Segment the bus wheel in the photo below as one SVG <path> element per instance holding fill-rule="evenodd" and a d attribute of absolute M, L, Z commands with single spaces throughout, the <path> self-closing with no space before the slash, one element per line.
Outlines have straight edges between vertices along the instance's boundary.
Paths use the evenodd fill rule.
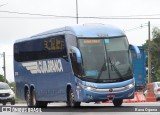
<path fill-rule="evenodd" d="M 36 107 L 37 105 L 36 97 L 35 93 L 35 89 L 32 89 L 31 92 L 31 96 L 30 94 L 31 98 L 31 105 L 32 107 Z"/>
<path fill-rule="evenodd" d="M 116 106 L 121 106 L 123 102 L 123 99 L 118 99 L 120 100 L 113 100 L 114 107 L 115 106 L 118 107 Z"/>
<path fill-rule="evenodd" d="M 29 90 L 26 90 L 25 96 L 28 108 L 29 107 L 31 106 L 30 95 Z"/>
<path fill-rule="evenodd" d="M 34 107 L 47 107 L 48 102 L 38 101 L 37 101 L 36 97 L 35 90 L 34 88 L 31 92 L 31 106 Z"/>
<path fill-rule="evenodd" d="M 48 102 L 42 101 L 37 101 L 37 106 L 42 108 L 46 108 L 48 104 Z"/>
<path fill-rule="evenodd" d="M 73 107 L 79 107 L 81 103 L 82 102 L 75 102 L 74 99 L 74 94 L 71 88 L 68 93 L 68 98 L 67 102 L 68 100 L 67 104 L 68 106 Z"/>

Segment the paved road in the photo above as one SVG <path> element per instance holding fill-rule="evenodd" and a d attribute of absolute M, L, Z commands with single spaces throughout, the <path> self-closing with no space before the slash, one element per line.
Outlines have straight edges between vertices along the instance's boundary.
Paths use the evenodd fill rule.
<path fill-rule="evenodd" d="M 114 115 L 135 115 L 139 113 L 141 115 L 160 115 L 160 102 L 144 102 L 142 103 L 123 103 L 122 107 L 114 107 L 112 103 L 103 103 L 99 104 L 91 103 L 82 103 L 81 107 L 77 108 L 72 108 L 66 107 L 66 104 L 64 103 L 53 103 L 49 104 L 47 108 L 43 109 L 35 108 L 39 111 L 44 111 L 41 113 L 35 113 L 33 114 L 42 115 L 50 114 L 55 115 L 53 114 L 58 115 L 94 115 Z M 17 107 L 18 108 L 27 108 L 26 105 L 27 104 L 17 104 L 14 106 L 10 106 L 10 104 L 7 104 L 6 107 L 11 107 L 12 109 Z M 19 115 L 22 113 L 18 112 L 13 112 L 15 113 L 7 113 L 7 115 Z M 24 113 L 30 115 L 34 113 L 32 113 Z M 3 114 L 5 112 L 1 112 L 0 115 Z M 16 111 L 18 111 L 18 109 L 13 109 Z M 4 106 L 3 107 L 4 109 Z M 49 112 L 51 113 L 48 113 Z"/>

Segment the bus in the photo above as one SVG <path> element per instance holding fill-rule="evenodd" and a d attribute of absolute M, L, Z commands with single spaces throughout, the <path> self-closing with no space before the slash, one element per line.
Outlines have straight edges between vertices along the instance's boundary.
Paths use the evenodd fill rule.
<path fill-rule="evenodd" d="M 16 86 L 16 94 L 19 99 L 25 100 L 28 106 L 37 107 L 47 107 L 47 103 L 58 102 L 66 102 L 67 106 L 72 107 L 76 107 L 80 106 L 81 102 L 87 102 L 85 103 L 112 100 L 114 106 L 121 106 L 123 102 L 123 99 L 129 99 L 134 98 L 135 84 L 132 63 L 132 58 L 130 50 L 131 47 L 134 48 L 137 55 L 137 59 L 140 58 L 140 53 L 138 47 L 129 44 L 125 33 L 116 27 L 110 25 L 98 24 L 84 24 L 82 25 L 66 26 L 61 28 L 48 31 L 32 36 L 28 38 L 22 39 L 15 41 L 14 46 L 14 75 Z"/>
<path fill-rule="evenodd" d="M 138 46 L 139 49 L 141 54 L 141 58 L 137 60 L 136 55 L 134 49 L 131 48 L 132 58 L 134 72 L 135 84 L 135 91 L 140 92 L 138 91 L 143 91 L 145 88 L 147 83 L 146 82 L 146 54 L 145 47 L 143 46 Z"/>

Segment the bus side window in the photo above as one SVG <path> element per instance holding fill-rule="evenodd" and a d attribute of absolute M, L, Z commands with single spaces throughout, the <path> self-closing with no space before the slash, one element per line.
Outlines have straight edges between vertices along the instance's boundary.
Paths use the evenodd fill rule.
<path fill-rule="evenodd" d="M 65 39 L 63 35 L 58 35 L 60 36 L 52 36 L 44 39 L 44 54 L 49 56 L 46 57 L 49 58 L 47 57 L 51 58 L 62 58 L 66 60 L 67 62 L 68 60 L 67 51 Z"/>
<path fill-rule="evenodd" d="M 63 35 L 58 35 L 60 36 L 51 36 L 47 38 L 39 39 L 37 39 L 20 43 L 16 43 L 14 46 L 14 57 L 16 61 L 21 62 L 28 61 L 39 60 L 55 58 L 62 58 L 68 61 L 68 58 L 66 44 L 65 39 Z"/>

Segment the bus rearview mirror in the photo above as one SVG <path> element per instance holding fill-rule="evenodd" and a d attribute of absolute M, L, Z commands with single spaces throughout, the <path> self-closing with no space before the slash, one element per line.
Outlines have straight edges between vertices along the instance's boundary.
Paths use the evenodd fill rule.
<path fill-rule="evenodd" d="M 77 63 L 81 63 L 82 62 L 81 55 L 80 51 L 77 47 L 71 46 L 71 49 L 70 49 L 73 54 L 75 54 Z"/>

